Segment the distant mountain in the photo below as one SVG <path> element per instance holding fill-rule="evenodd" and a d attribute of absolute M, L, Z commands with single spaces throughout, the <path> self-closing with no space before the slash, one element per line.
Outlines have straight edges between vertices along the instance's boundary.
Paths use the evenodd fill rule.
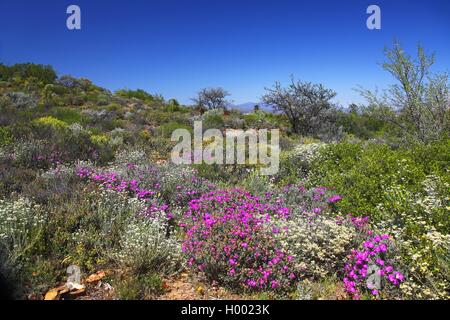
<path fill-rule="evenodd" d="M 254 110 L 255 105 L 259 105 L 260 109 L 260 110 L 268 112 L 273 112 L 273 108 L 269 105 L 262 103 L 250 102 L 246 102 L 248 103 L 236 104 L 231 106 L 231 109 L 237 109 L 242 112 L 244 113 L 251 112 Z"/>

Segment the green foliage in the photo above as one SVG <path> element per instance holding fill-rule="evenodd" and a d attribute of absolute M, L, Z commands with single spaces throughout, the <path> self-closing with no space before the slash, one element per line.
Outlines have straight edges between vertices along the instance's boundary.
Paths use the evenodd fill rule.
<path fill-rule="evenodd" d="M 309 183 L 316 185 L 323 185 L 335 188 L 337 193 L 344 195 L 344 200 L 339 203 L 339 208 L 344 212 L 362 215 L 369 215 L 378 222 L 381 218 L 376 207 L 382 200 L 384 190 L 391 186 L 399 184 L 412 191 L 417 191 L 422 181 L 430 174 L 445 175 L 448 179 L 447 167 L 450 162 L 449 147 L 449 138 L 429 145 L 419 145 L 412 149 L 393 149 L 386 145 L 373 143 L 358 144 L 344 143 L 329 145 L 321 152 L 317 160 L 313 162 L 309 174 Z"/>
<path fill-rule="evenodd" d="M 51 112 L 52 116 L 70 125 L 75 123 L 82 124 L 82 125 L 87 123 L 87 117 L 77 110 L 72 108 L 62 107 L 58 107 L 51 110 Z"/>
<path fill-rule="evenodd" d="M 204 118 L 202 125 L 204 130 L 209 129 L 220 129 L 224 128 L 224 121 L 222 116 L 220 115 L 215 114 L 213 115 L 209 115 L 205 117 Z"/>
<path fill-rule="evenodd" d="M 20 262 L 24 255 L 30 250 L 40 233 L 45 219 L 39 207 L 26 198 L 21 198 L 12 202 L 0 200 L 0 251 L 2 254 L 6 254 L 8 263 L 15 265 Z"/>
<path fill-rule="evenodd" d="M 314 281 L 307 279 L 303 280 L 298 284 L 297 289 L 292 295 L 292 298 L 299 300 L 341 300 L 346 297 L 344 290 L 340 281 L 336 276 L 333 276 Z"/>
<path fill-rule="evenodd" d="M 282 184 L 288 184 L 307 179 L 312 166 L 318 155 L 320 149 L 326 145 L 322 143 L 313 143 L 305 144 L 307 143 L 298 145 L 291 150 L 287 151 L 282 151 L 280 155 L 280 169 L 278 173 L 275 177 L 278 182 Z"/>
<path fill-rule="evenodd" d="M 122 268 L 130 269 L 133 274 L 144 274 L 150 271 L 170 274 L 179 270 L 181 258 L 181 251 L 176 240 L 171 237 L 167 237 L 168 222 L 166 217 L 162 214 L 151 219 L 143 218 L 130 219 L 124 228 L 119 241 L 119 249 L 112 254 L 112 260 Z"/>
<path fill-rule="evenodd" d="M 161 295 L 164 291 L 164 283 L 162 279 L 159 275 L 155 274 L 142 275 L 144 276 L 128 278 L 124 280 L 120 281 L 116 284 L 116 289 L 118 293 L 120 299 L 125 300 L 130 300 L 151 299 L 156 296 Z"/>
<path fill-rule="evenodd" d="M 421 183 L 421 187 L 417 192 L 413 192 L 401 185 L 394 185 L 386 189 L 383 193 L 383 199 L 377 208 L 384 219 L 379 223 L 380 227 L 394 235 L 398 241 L 403 262 L 409 273 L 410 282 L 403 285 L 402 289 L 407 298 L 415 297 L 423 299 L 445 299 L 447 295 L 446 291 L 450 285 L 449 268 L 450 237 L 447 232 L 450 228 L 450 222 L 448 218 L 450 211 L 450 200 L 448 196 L 449 180 L 433 175 L 428 177 Z"/>
<path fill-rule="evenodd" d="M 272 187 L 272 186 L 268 177 L 260 175 L 257 171 L 253 171 L 247 176 L 243 179 L 242 184 L 245 190 L 249 191 L 252 194 L 259 196 L 263 196 L 266 192 L 270 192 Z"/>
<path fill-rule="evenodd" d="M 241 183 L 245 177 L 257 166 L 253 165 L 233 165 L 211 164 L 211 165 L 204 163 L 196 165 L 192 165 L 198 172 L 198 176 L 206 179 L 212 181 L 222 183 L 226 185 L 233 185 Z"/>
<path fill-rule="evenodd" d="M 141 89 L 134 90 L 122 89 L 121 90 L 117 90 L 115 93 L 116 95 L 127 98 L 134 98 L 139 99 L 145 101 L 150 101 L 154 100 L 154 97 L 145 91 Z"/>
<path fill-rule="evenodd" d="M 36 247 L 42 236 L 46 218 L 40 206 L 25 198 L 18 198 L 20 199 L 10 201 L 0 200 L 0 270 L 7 276 L 9 281 L 15 282 L 15 290 L 20 290 L 23 281 L 27 280 L 29 276 L 25 271 L 29 261 L 29 257 L 33 255 Z"/>
<path fill-rule="evenodd" d="M 13 137 L 8 127 L 0 127 L 0 147 L 7 146 L 5 145 L 10 145 L 13 141 L 14 138 Z"/>
<path fill-rule="evenodd" d="M 185 123 L 181 123 L 176 121 L 172 121 L 165 123 L 158 127 L 157 132 L 159 134 L 163 137 L 171 139 L 170 138 L 173 132 L 177 129 L 185 129 L 191 132 L 192 132 L 193 128 Z"/>
<path fill-rule="evenodd" d="M 450 98 L 450 87 L 448 73 L 435 73 L 430 70 L 435 63 L 435 54 L 428 55 L 422 46 L 418 45 L 416 57 L 412 57 L 406 53 L 398 41 L 394 41 L 392 48 L 385 47 L 386 60 L 382 65 L 384 70 L 391 74 L 397 83 L 391 86 L 381 95 L 369 90 L 361 90 L 362 95 L 367 99 L 374 116 L 387 122 L 396 128 L 397 134 L 403 141 L 409 143 L 418 141 L 423 143 L 437 140 L 443 135 L 448 135 L 450 128 L 449 108 Z"/>
<path fill-rule="evenodd" d="M 339 124 L 343 126 L 345 132 L 352 135 L 362 139 L 367 139 L 374 138 L 380 135 L 386 130 L 388 125 L 385 121 L 378 119 L 370 114 L 370 111 L 364 108 L 362 108 L 356 105 L 351 105 L 348 112 L 339 111 Z"/>
<path fill-rule="evenodd" d="M 53 83 L 57 77 L 56 73 L 52 67 L 48 65 L 44 65 L 29 63 L 23 64 L 16 64 L 9 67 L 2 64 L 0 66 L 0 78 L 5 81 L 10 80 L 14 77 L 19 77 L 23 79 L 34 78 L 41 82 L 45 84 Z"/>
<path fill-rule="evenodd" d="M 336 221 L 336 214 L 370 215 L 371 227 L 378 232 L 388 232 L 394 236 L 399 252 L 398 258 L 408 280 L 401 289 L 405 298 L 447 298 L 449 283 L 449 187 L 450 139 L 443 134 L 441 139 L 427 144 L 403 144 L 390 124 L 377 118 L 370 108 L 351 106 L 350 111 L 341 111 L 326 119 L 345 129 L 349 139 L 343 143 L 324 144 L 322 126 L 315 137 L 291 134 L 288 116 L 258 110 L 245 115 L 235 110 L 225 112 L 219 108 L 201 114 L 193 108 L 180 105 L 178 101 L 151 95 L 142 90 L 119 90 L 114 95 L 86 79 L 63 76 L 56 80 L 47 67 L 29 64 L 10 67 L 0 64 L 0 216 L 1 272 L 22 291 L 20 298 L 30 293 L 40 297 L 49 287 L 66 280 L 65 269 L 70 264 L 79 265 L 84 272 L 98 271 L 101 267 L 119 269 L 120 276 L 112 282 L 119 297 L 125 299 L 154 298 L 163 292 L 162 276 L 180 271 L 180 230 L 176 226 L 189 201 L 218 188 L 241 187 L 263 200 L 273 194 L 273 201 L 284 200 L 294 216 L 305 208 L 322 210 L 323 206 L 309 204 L 314 195 L 286 185 L 297 184 L 307 187 L 326 185 L 343 197 L 312 223 L 310 217 L 291 217 L 286 224 L 291 232 L 286 235 L 280 232 L 285 249 L 290 252 L 300 273 L 315 282 L 300 279 L 302 288 L 290 298 L 345 298 L 333 277 L 339 277 L 344 259 L 359 232 L 345 219 Z M 169 140 L 173 131 L 180 128 L 192 131 L 192 121 L 202 119 L 204 128 L 280 128 L 280 171 L 276 176 L 259 176 L 256 165 L 212 165 L 172 166 L 167 163 L 174 143 Z M 75 175 L 75 165 L 81 161 L 82 166 L 124 175 L 125 183 L 136 180 L 142 188 L 156 192 L 150 200 L 169 205 L 171 221 L 165 215 L 155 219 L 141 218 L 151 204 L 130 196 L 129 192 L 117 192 L 87 183 Z M 261 293 L 260 298 L 280 298 L 272 291 Z M 41 217 L 50 222 L 30 227 L 32 221 Z M 272 232 L 268 241 L 277 237 Z"/>
<path fill-rule="evenodd" d="M 103 147 L 107 145 L 109 141 L 108 137 L 104 134 L 97 134 L 99 135 L 94 134 L 90 136 L 90 139 L 93 144 L 99 147 Z"/>
<path fill-rule="evenodd" d="M 34 95 L 25 93 L 23 92 L 10 92 L 6 94 L 5 93 L 5 97 L 12 108 L 18 110 L 26 110 L 33 109 L 37 104 L 37 99 Z"/>

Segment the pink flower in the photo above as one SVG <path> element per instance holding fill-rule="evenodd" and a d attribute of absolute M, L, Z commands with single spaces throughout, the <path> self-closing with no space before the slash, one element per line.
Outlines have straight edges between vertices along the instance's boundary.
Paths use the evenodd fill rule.
<path fill-rule="evenodd" d="M 395 278 L 402 282 L 402 280 L 403 282 L 405 278 L 404 275 L 398 272 L 397 272 L 395 276 L 397 277 Z"/>
<path fill-rule="evenodd" d="M 342 200 L 342 197 L 338 195 L 335 195 L 327 199 L 327 202 L 330 203 L 335 203 Z"/>
<path fill-rule="evenodd" d="M 379 258 L 377 258 L 376 261 L 376 263 L 382 266 L 385 264 L 383 260 Z"/>
<path fill-rule="evenodd" d="M 274 289 L 278 288 L 279 286 L 279 281 L 274 280 L 272 281 L 271 282 L 271 288 Z"/>

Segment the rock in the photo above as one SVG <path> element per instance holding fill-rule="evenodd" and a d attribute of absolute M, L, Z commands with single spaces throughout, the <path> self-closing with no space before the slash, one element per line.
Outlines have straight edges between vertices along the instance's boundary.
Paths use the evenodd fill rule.
<path fill-rule="evenodd" d="M 56 289 L 52 289 L 48 291 L 45 295 L 44 300 L 57 300 L 59 297 L 58 290 Z"/>
<path fill-rule="evenodd" d="M 85 286 L 81 284 L 72 282 L 67 282 L 66 285 L 69 290 L 72 291 L 85 289 Z"/>
<path fill-rule="evenodd" d="M 85 288 L 81 288 L 81 289 L 73 291 L 72 291 L 68 294 L 73 297 L 77 297 L 85 294 Z"/>
<path fill-rule="evenodd" d="M 90 283 L 97 282 L 104 278 L 106 275 L 107 274 L 103 271 L 100 271 L 96 273 L 91 275 L 85 279 L 86 283 Z"/>

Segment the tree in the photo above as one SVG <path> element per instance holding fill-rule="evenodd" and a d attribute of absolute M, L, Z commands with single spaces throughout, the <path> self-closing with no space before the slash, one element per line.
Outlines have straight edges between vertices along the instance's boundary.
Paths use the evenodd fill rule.
<path fill-rule="evenodd" d="M 225 98 L 231 95 L 227 91 L 222 88 L 218 87 L 219 88 L 205 88 L 199 91 L 197 97 L 192 99 L 192 100 L 197 107 L 206 109 L 210 110 L 217 109 L 221 109 L 226 110 L 228 105 L 231 103 Z"/>
<path fill-rule="evenodd" d="M 288 118 L 294 132 L 304 135 L 319 134 L 321 123 L 327 120 L 329 115 L 336 109 L 330 100 L 337 96 L 335 92 L 326 88 L 321 84 L 314 84 L 310 82 L 295 81 L 292 77 L 291 84 L 287 87 L 282 87 L 280 83 L 276 82 L 272 88 L 265 88 L 266 94 L 262 97 L 262 101 L 266 104 L 270 105 L 277 111 L 282 111 Z"/>
<path fill-rule="evenodd" d="M 379 119 L 373 116 L 368 108 L 353 103 L 349 105 L 348 110 L 343 110 L 339 111 L 339 124 L 343 127 L 345 132 L 356 136 L 363 139 L 368 139 L 373 138 L 380 134 L 385 127 L 386 122 Z"/>
<path fill-rule="evenodd" d="M 447 74 L 432 74 L 431 68 L 435 62 L 435 54 L 427 55 L 423 47 L 419 45 L 417 51 L 417 58 L 415 59 L 405 53 L 400 44 L 395 41 L 392 48 L 385 48 L 385 54 L 387 61 L 382 65 L 398 82 L 391 86 L 380 95 L 376 92 L 360 89 L 361 93 L 368 101 L 374 115 L 396 127 L 401 135 L 415 141 L 426 142 L 436 139 L 445 132 L 449 130 L 450 89 Z"/>
<path fill-rule="evenodd" d="M 25 63 L 23 64 L 16 64 L 9 67 L 2 64 L 0 67 L 0 79 L 7 81 L 8 80 L 14 77 L 18 77 L 22 79 L 34 78 L 43 83 L 44 85 L 54 83 L 57 77 L 56 73 L 52 67 L 48 65 L 35 64 L 31 63 Z"/>

